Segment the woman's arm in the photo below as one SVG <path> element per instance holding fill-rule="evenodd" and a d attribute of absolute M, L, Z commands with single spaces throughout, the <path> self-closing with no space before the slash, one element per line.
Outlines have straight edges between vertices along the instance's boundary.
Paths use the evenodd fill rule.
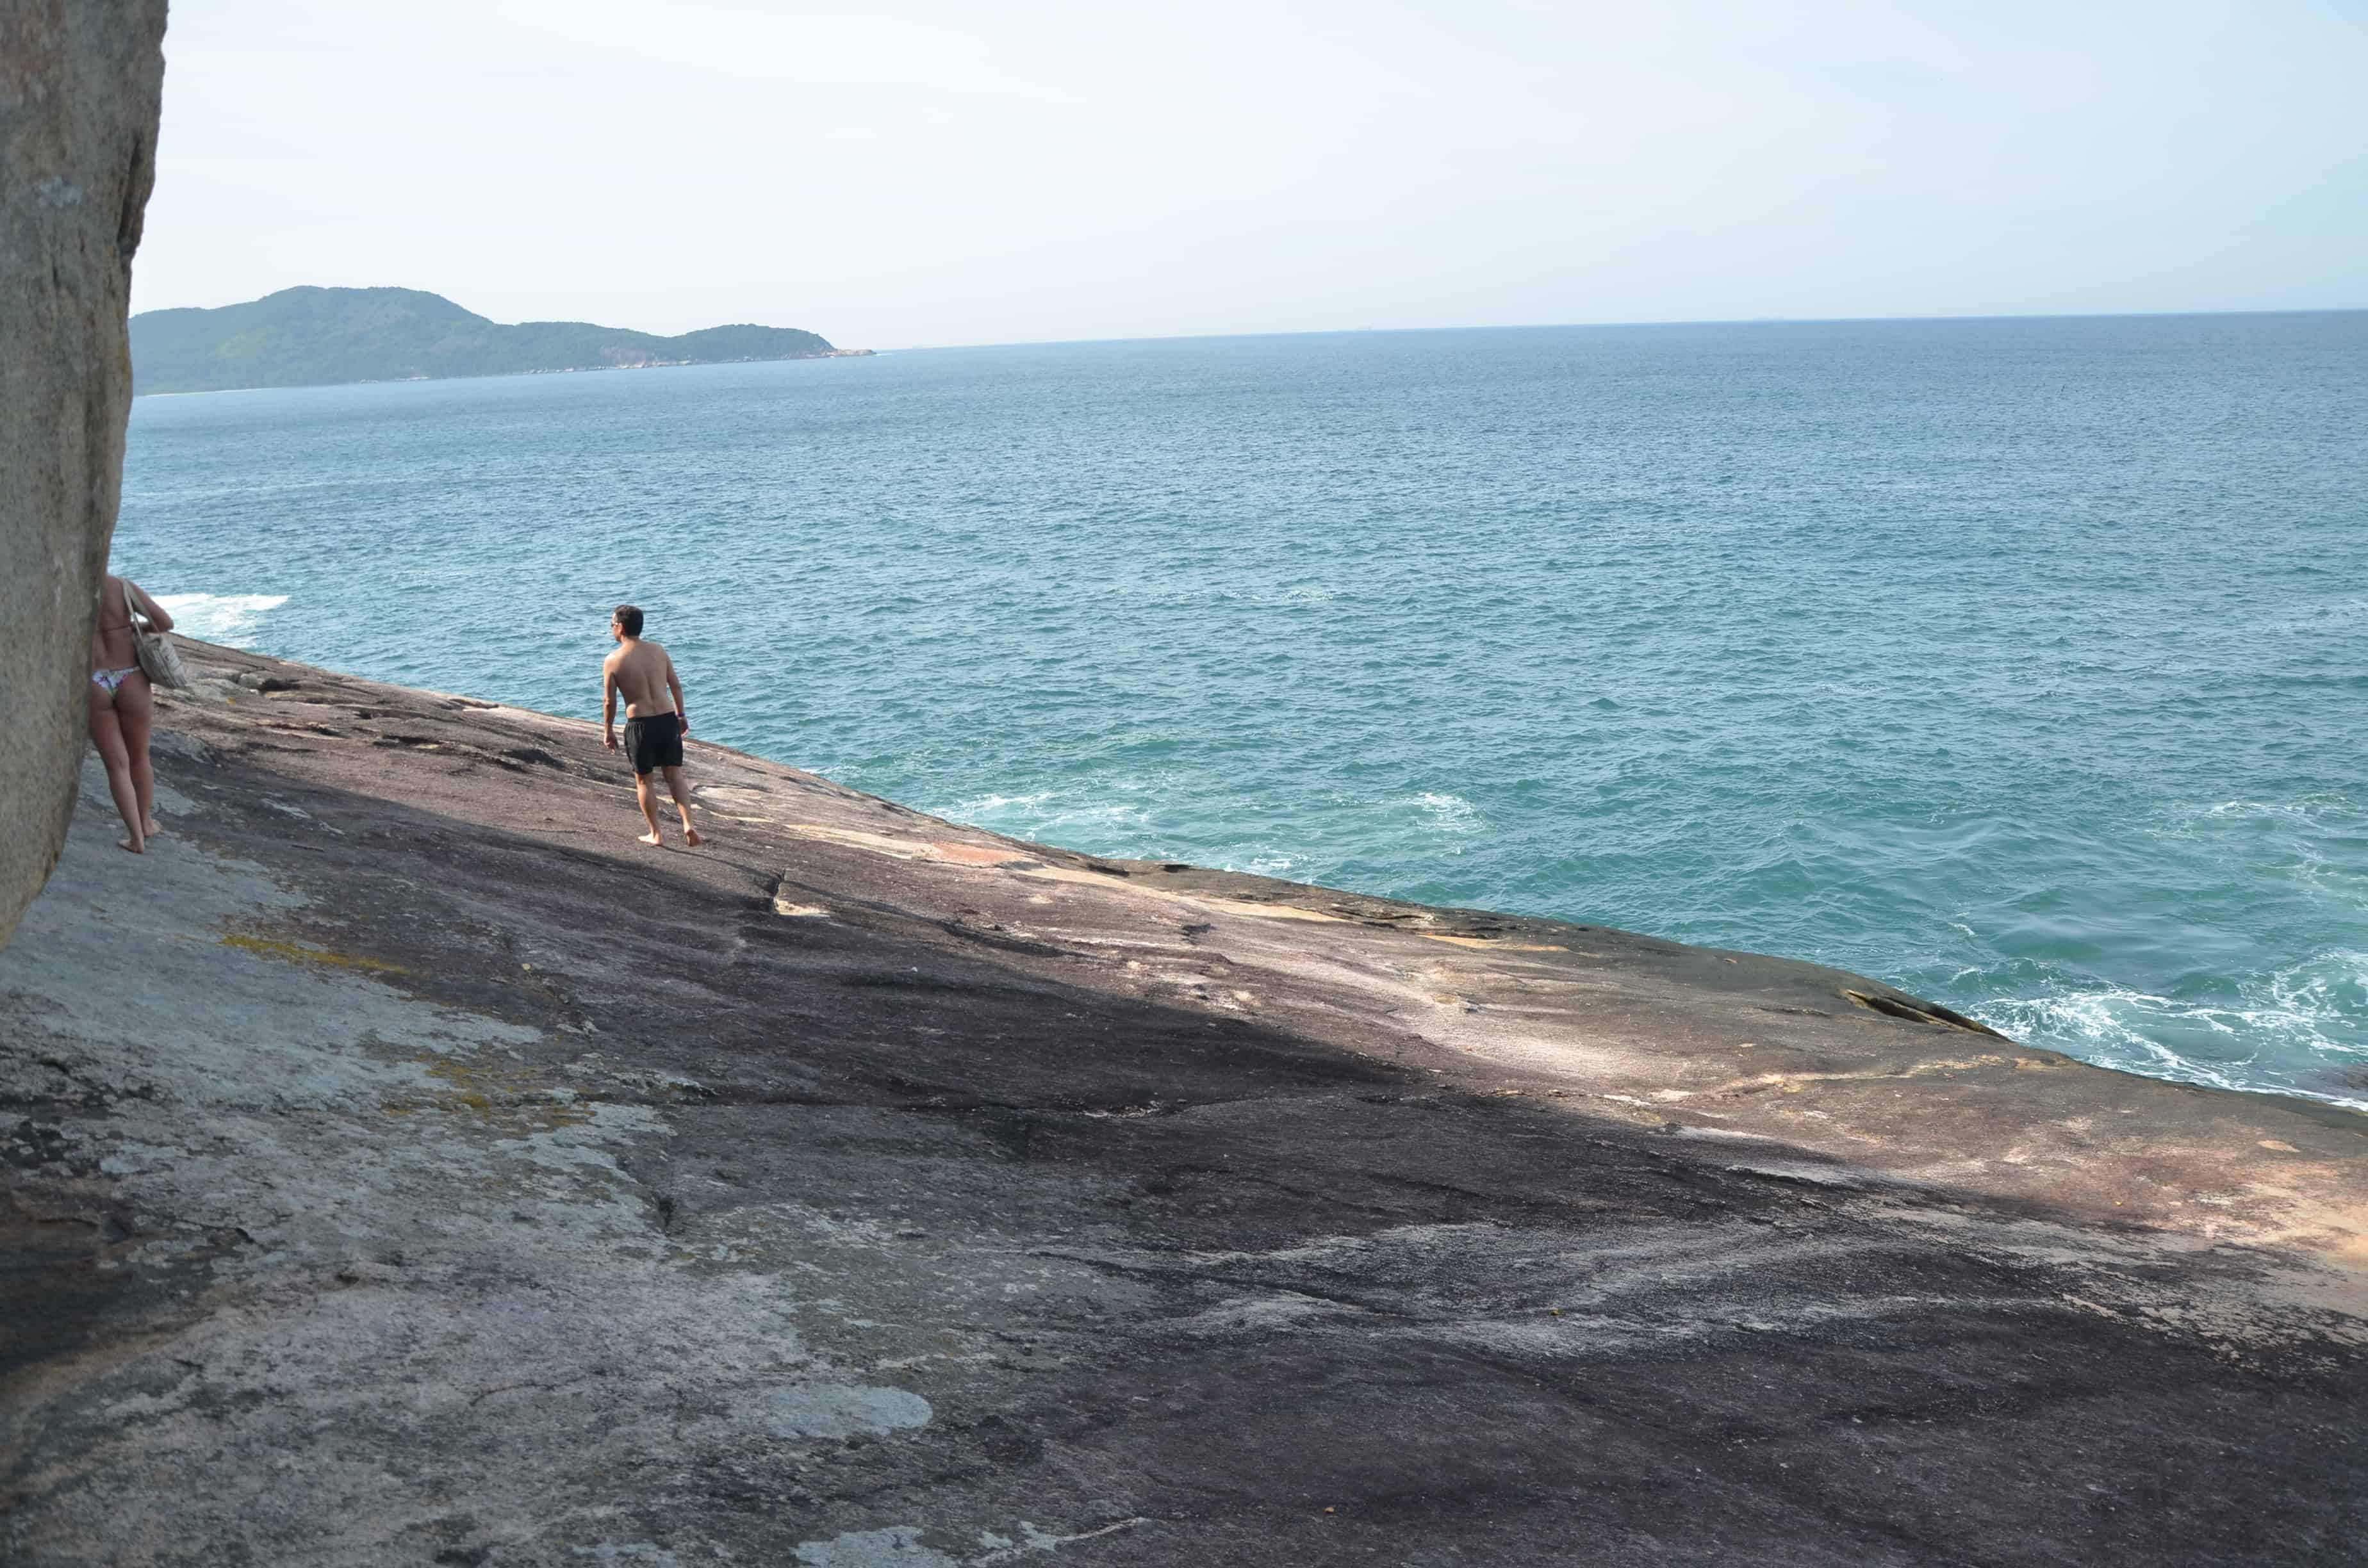
<path fill-rule="evenodd" d="M 131 587 L 135 605 L 149 621 L 154 631 L 162 632 L 172 631 L 175 623 L 172 617 L 137 585 L 127 581 L 127 585 Z"/>

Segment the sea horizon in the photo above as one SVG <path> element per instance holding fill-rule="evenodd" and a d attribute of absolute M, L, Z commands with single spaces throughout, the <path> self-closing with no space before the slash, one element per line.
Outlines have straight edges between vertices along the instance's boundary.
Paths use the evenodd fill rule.
<path fill-rule="evenodd" d="M 1294 329 L 1099 337 L 998 340 L 951 344 L 912 344 L 779 360 L 724 361 L 728 363 L 798 363 L 810 359 L 1007 348 L 1076 347 L 1112 345 L 1246 341 L 1320 337 L 1711 327 L 1926 324 L 2336 316 L 2368 313 L 2368 305 L 2221 310 L 2101 312 L 1883 316 L 1766 316 L 1555 323 Z M 491 380 L 538 375 L 601 373 L 613 369 L 648 370 L 708 369 L 710 364 L 667 363 L 646 365 L 575 367 L 562 370 L 521 370 L 462 376 L 420 376 L 355 381 L 136 392 L 136 398 L 199 396 L 238 392 L 300 391 L 324 386 L 389 385 L 447 380 Z M 191 308 L 169 305 L 150 310 Z"/>
<path fill-rule="evenodd" d="M 1084 347 L 1101 345 L 1233 341 L 1304 337 L 1505 332 L 1616 330 L 1620 329 L 1800 325 L 1942 324 L 1959 323 L 2021 323 L 2199 319 L 2368 314 L 2368 305 L 2215 310 L 1972 313 L 1885 316 L 1757 316 L 1648 319 L 1612 321 L 1314 328 L 1074 338 L 998 340 L 959 344 L 916 344 L 873 350 L 876 354 L 968 349 Z"/>

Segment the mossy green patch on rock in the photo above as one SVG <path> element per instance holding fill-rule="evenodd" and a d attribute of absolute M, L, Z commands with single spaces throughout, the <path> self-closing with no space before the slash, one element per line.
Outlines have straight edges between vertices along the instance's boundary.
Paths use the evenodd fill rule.
<path fill-rule="evenodd" d="M 284 938 L 233 931 L 220 937 L 222 945 L 290 963 L 311 964 L 378 975 L 406 973 L 402 965 L 363 956 L 348 954 Z"/>

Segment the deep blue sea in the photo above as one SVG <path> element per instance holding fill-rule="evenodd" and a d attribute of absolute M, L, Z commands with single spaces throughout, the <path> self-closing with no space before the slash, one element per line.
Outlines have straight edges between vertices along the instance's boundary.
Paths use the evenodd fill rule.
<path fill-rule="evenodd" d="M 1201 339 L 923 351 L 837 360 L 144 398 L 134 404 L 117 562 L 203 635 L 368 676 L 593 718 L 609 608 L 638 601 L 684 671 L 695 732 L 952 818 L 1100 854 L 1176 858 L 1437 903 L 1536 913 L 1844 965 L 1951 1005 L 2031 1042 L 2143 1074 L 2368 1101 L 2368 313 L 1573 328 Z"/>

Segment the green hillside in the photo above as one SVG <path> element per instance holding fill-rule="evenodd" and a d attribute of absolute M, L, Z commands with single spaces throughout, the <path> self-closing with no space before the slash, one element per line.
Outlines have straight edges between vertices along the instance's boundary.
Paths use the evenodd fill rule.
<path fill-rule="evenodd" d="M 431 292 L 394 288 L 357 289 L 297 287 L 250 302 L 217 308 L 161 310 L 133 315 L 130 324 L 135 393 L 188 392 L 695 363 L 814 358 L 837 352 L 825 339 L 809 331 L 744 324 L 723 325 L 670 337 L 582 323 L 495 324 Z"/>

